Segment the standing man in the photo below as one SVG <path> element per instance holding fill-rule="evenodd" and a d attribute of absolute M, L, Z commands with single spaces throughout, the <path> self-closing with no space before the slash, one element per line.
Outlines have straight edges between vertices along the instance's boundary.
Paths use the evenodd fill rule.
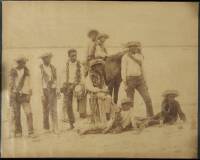
<path fill-rule="evenodd" d="M 89 42 L 86 53 L 87 54 L 86 57 L 86 61 L 84 65 L 84 76 L 86 77 L 88 73 L 89 69 L 89 64 L 90 60 L 94 59 L 95 57 L 96 48 L 97 44 L 97 38 L 99 33 L 98 31 L 93 29 L 94 30 L 90 30 L 87 35 L 89 39 Z"/>
<path fill-rule="evenodd" d="M 107 50 L 105 46 L 105 41 L 110 37 L 106 34 L 101 33 L 101 34 L 98 35 L 97 39 L 97 43 L 95 55 L 95 58 L 100 58 L 104 60 L 107 56 L 108 55 Z"/>
<path fill-rule="evenodd" d="M 147 87 L 144 77 L 143 68 L 143 56 L 141 53 L 141 43 L 139 42 L 129 42 L 126 44 L 126 48 L 128 48 L 128 52 L 122 57 L 121 68 L 121 74 L 123 82 L 124 83 L 127 94 L 128 97 L 132 99 L 133 102 L 134 100 L 134 95 L 135 89 L 137 90 L 142 97 L 146 105 L 146 111 L 147 117 L 152 117 L 153 115 L 153 110 L 152 103 Z"/>
<path fill-rule="evenodd" d="M 28 134 L 29 136 L 33 136 L 34 135 L 33 122 L 33 118 L 32 114 L 30 101 L 31 99 L 32 92 L 30 84 L 30 74 L 29 70 L 26 65 L 26 62 L 29 60 L 21 56 L 21 58 L 16 59 L 17 66 L 12 68 L 10 72 L 10 76 L 9 81 L 10 79 L 9 86 L 10 98 L 11 114 L 13 114 L 11 120 L 12 123 L 14 123 L 14 136 L 17 137 L 21 137 L 22 135 L 21 115 L 21 106 L 22 106 L 26 116 L 28 128 Z"/>
<path fill-rule="evenodd" d="M 96 30 L 90 30 L 88 33 L 88 37 L 90 40 L 88 47 L 87 54 L 87 61 L 91 61 L 90 60 L 95 58 L 96 47 L 97 43 L 97 38 L 99 34 L 100 33 Z"/>
<path fill-rule="evenodd" d="M 46 53 L 39 58 L 41 58 L 43 62 L 40 66 L 41 73 L 42 77 L 42 82 L 43 94 L 42 98 L 43 110 L 43 126 L 45 131 L 48 132 L 50 131 L 49 120 L 49 115 L 51 116 L 52 124 L 52 129 L 53 133 L 58 133 L 58 127 L 57 108 L 57 79 L 56 68 L 51 63 L 52 54 L 50 53 Z"/>
<path fill-rule="evenodd" d="M 70 125 L 70 129 L 73 129 L 74 127 L 75 120 L 72 103 L 73 103 L 73 94 L 75 86 L 79 84 L 81 81 L 81 67 L 80 63 L 77 59 L 77 52 L 75 49 L 72 49 L 68 50 L 68 60 L 66 64 L 66 71 L 65 75 L 66 75 L 65 81 L 62 88 L 61 87 L 61 91 L 64 95 L 63 100 L 63 112 L 67 112 L 68 117 Z M 81 99 L 78 99 L 77 103 L 78 107 L 78 109 L 80 109 L 79 107 L 87 107 L 85 106 L 79 106 L 80 104 Z M 81 116 L 84 116 L 82 113 Z M 82 98 L 84 98 L 83 96 Z"/>

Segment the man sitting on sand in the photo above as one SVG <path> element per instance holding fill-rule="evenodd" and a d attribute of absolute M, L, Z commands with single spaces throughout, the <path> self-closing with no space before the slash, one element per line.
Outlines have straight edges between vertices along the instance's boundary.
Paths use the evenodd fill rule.
<path fill-rule="evenodd" d="M 178 91 L 174 90 L 166 90 L 163 94 L 164 99 L 161 105 L 161 112 L 158 113 L 154 116 L 150 118 L 146 118 L 136 117 L 135 118 L 137 125 L 139 128 L 143 128 L 158 124 L 161 126 L 164 124 L 170 124 L 170 125 L 175 123 L 178 119 L 178 117 L 179 117 L 181 121 L 185 122 L 186 121 L 186 117 L 182 110 L 180 105 L 178 101 L 174 98 L 178 96 Z"/>
<path fill-rule="evenodd" d="M 161 105 L 161 112 L 154 116 L 153 119 L 156 120 L 161 120 L 161 124 L 173 124 L 177 121 L 178 117 L 184 122 L 186 121 L 186 117 L 182 110 L 180 105 L 178 101 L 174 98 L 178 96 L 178 91 L 174 90 L 166 90 L 163 94 L 164 99 Z"/>
<path fill-rule="evenodd" d="M 122 100 L 121 105 L 120 107 L 114 107 L 113 106 L 111 115 L 110 120 L 105 123 L 104 122 L 104 126 L 102 126 L 86 128 L 84 130 L 77 132 L 82 135 L 85 134 L 103 133 L 105 134 L 108 133 L 120 133 L 124 131 L 131 130 L 129 129 L 135 128 L 136 130 L 140 129 L 138 127 L 134 127 L 136 126 L 135 122 L 136 122 L 134 117 L 133 110 L 133 105 L 131 99 L 127 98 Z"/>

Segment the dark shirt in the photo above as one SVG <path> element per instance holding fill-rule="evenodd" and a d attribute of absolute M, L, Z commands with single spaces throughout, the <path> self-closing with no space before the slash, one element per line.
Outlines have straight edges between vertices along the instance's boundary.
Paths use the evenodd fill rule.
<path fill-rule="evenodd" d="M 166 123 L 173 123 L 177 121 L 178 117 L 182 120 L 185 121 L 186 119 L 185 115 L 181 109 L 179 102 L 175 100 L 171 102 L 169 102 L 166 100 L 165 99 L 162 103 L 162 108 L 161 113 L 165 124 Z"/>

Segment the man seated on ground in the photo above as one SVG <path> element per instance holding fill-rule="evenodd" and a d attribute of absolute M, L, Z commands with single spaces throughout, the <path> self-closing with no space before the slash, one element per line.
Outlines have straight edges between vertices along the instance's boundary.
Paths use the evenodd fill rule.
<path fill-rule="evenodd" d="M 138 128 L 143 128 L 158 124 L 161 126 L 164 124 L 168 124 L 170 125 L 175 123 L 178 119 L 178 116 L 182 122 L 184 122 L 186 121 L 186 117 L 181 108 L 179 102 L 174 98 L 178 96 L 178 92 L 175 90 L 166 90 L 163 94 L 164 99 L 161 105 L 161 112 L 158 113 L 154 116 L 150 118 L 135 117 L 136 126 L 140 127 Z"/>
<path fill-rule="evenodd" d="M 178 101 L 174 98 L 178 96 L 178 91 L 174 90 L 166 90 L 163 94 L 164 99 L 161 105 L 161 112 L 151 118 L 155 120 L 160 120 L 161 122 L 161 124 L 173 124 L 178 120 L 178 116 L 179 117 L 181 121 L 185 122 L 186 121 L 186 117 L 182 110 L 180 105 Z"/>
<path fill-rule="evenodd" d="M 138 122 L 137 119 L 134 118 L 133 108 L 133 104 L 131 100 L 132 99 L 126 98 L 121 101 L 121 106 L 119 107 L 112 107 L 110 120 L 105 123 L 104 122 L 104 126 L 98 127 L 91 127 L 81 131 L 79 129 L 79 134 L 83 135 L 84 134 L 105 133 L 103 134 L 110 133 L 121 133 L 121 132 L 133 129 L 137 130 L 135 131 L 140 131 L 140 124 L 138 127 L 137 122 Z"/>
<path fill-rule="evenodd" d="M 87 130 L 93 130 L 97 128 L 104 128 L 106 124 L 110 117 L 110 113 L 112 112 L 112 108 L 114 107 L 118 107 L 112 102 L 112 99 L 108 92 L 108 89 L 106 85 L 105 84 L 105 80 L 103 74 L 103 68 L 102 68 L 104 64 L 103 60 L 97 59 L 93 60 L 91 60 L 90 65 L 90 70 L 88 76 L 86 77 L 85 84 L 86 89 L 88 93 L 89 99 L 89 104 L 91 112 L 91 121 L 92 125 L 88 128 L 86 127 L 83 132 L 87 132 Z"/>

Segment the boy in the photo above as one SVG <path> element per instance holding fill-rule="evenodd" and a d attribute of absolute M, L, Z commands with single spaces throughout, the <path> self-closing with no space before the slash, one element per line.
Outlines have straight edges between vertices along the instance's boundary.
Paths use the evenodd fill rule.
<path fill-rule="evenodd" d="M 77 59 L 77 52 L 75 49 L 71 49 L 69 50 L 68 51 L 68 60 L 66 64 L 66 67 L 65 80 L 61 89 L 61 91 L 64 95 L 63 100 L 63 112 L 67 112 L 68 117 L 70 125 L 70 130 L 74 128 L 75 119 L 73 109 L 72 103 L 73 101 L 73 94 L 75 86 L 79 84 L 81 81 L 81 67 L 80 63 Z M 80 107 L 79 104 L 79 99 L 77 102 L 78 107 Z"/>
<path fill-rule="evenodd" d="M 105 60 L 105 59 L 107 56 L 108 55 L 107 50 L 105 46 L 105 41 L 110 37 L 106 34 L 99 34 L 97 38 L 97 43 L 95 55 L 95 58 L 100 58 L 104 60 Z"/>

